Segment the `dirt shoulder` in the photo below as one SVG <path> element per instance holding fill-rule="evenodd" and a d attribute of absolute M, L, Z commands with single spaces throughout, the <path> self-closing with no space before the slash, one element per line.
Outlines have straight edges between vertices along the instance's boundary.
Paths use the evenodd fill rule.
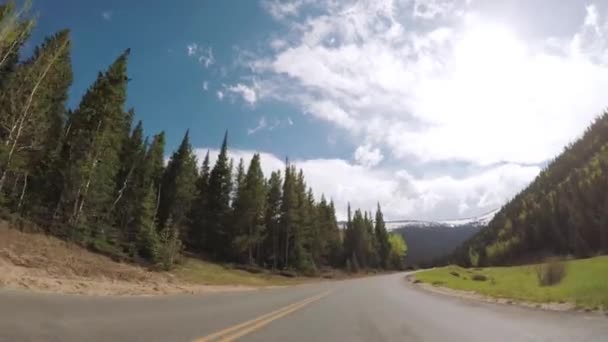
<path fill-rule="evenodd" d="M 237 291 L 254 289 L 257 287 L 226 285 L 204 285 L 186 282 L 170 273 L 149 271 L 135 265 L 115 262 L 107 257 L 93 253 L 77 246 L 47 235 L 27 233 L 8 228 L 5 223 L 0 223 L 0 288 L 27 289 L 39 291 L 94 295 L 156 295 L 186 293 L 191 294 L 224 291 Z"/>

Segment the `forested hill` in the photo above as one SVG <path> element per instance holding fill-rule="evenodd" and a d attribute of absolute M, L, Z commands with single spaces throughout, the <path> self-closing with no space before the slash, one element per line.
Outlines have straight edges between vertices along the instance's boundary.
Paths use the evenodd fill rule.
<path fill-rule="evenodd" d="M 477 233 L 483 226 L 468 224 L 455 227 L 451 227 L 443 225 L 411 225 L 395 229 L 393 232 L 402 235 L 404 239 L 408 242 L 408 251 L 405 262 L 407 266 L 415 266 L 425 268 L 431 266 L 440 258 L 444 257 L 454 251 L 457 247 Z"/>
<path fill-rule="evenodd" d="M 608 252 L 608 113 L 605 112 L 587 129 L 582 137 L 570 145 L 544 169 L 530 185 L 504 206 L 489 224 L 487 228 L 482 230 L 455 252 L 450 261 L 468 265 L 495 265 L 525 262 L 545 254 L 571 255 L 582 257 Z"/>

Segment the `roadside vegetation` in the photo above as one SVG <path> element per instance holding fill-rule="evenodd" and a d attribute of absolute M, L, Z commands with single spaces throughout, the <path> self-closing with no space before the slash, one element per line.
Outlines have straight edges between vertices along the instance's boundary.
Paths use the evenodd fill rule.
<path fill-rule="evenodd" d="M 458 290 L 471 291 L 492 297 L 542 303 L 552 302 L 557 303 L 572 303 L 581 308 L 608 310 L 608 256 L 593 257 L 595 258 L 564 261 L 564 262 L 552 260 L 544 264 L 507 267 L 465 268 L 453 265 L 421 272 L 415 274 L 416 280 L 426 283 Z M 551 277 L 551 281 L 546 280 Z"/>
<path fill-rule="evenodd" d="M 178 266 L 171 272 L 180 280 L 190 283 L 205 285 L 237 285 L 258 287 L 273 286 L 282 286 L 299 284 L 313 279 L 314 278 L 292 277 L 284 276 L 279 273 L 275 273 L 269 270 L 263 269 L 259 269 L 255 270 L 251 269 L 241 268 L 237 265 L 226 264 L 226 265 L 210 262 L 194 258 L 184 258 L 183 263 Z"/>

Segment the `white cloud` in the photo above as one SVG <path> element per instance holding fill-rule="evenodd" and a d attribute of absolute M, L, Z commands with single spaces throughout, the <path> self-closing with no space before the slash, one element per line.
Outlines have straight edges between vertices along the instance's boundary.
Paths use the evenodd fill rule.
<path fill-rule="evenodd" d="M 208 48 L 200 50 L 198 58 L 198 61 L 207 68 L 215 63 L 215 58 L 213 54 L 213 51 L 211 47 L 208 47 Z"/>
<path fill-rule="evenodd" d="M 269 45 L 261 53 L 242 53 L 248 74 L 237 83 L 221 89 L 232 97 L 238 96 L 251 105 L 263 100 L 287 102 L 313 118 L 341 130 L 353 143 L 353 162 L 337 159 L 295 160 L 296 164 L 304 169 L 309 183 L 318 194 L 322 192 L 336 200 L 337 207 L 342 210 L 350 199 L 354 206 L 371 210 L 379 199 L 389 218 L 423 218 L 437 219 L 473 216 L 501 205 L 531 181 L 540 172 L 539 165 L 558 154 L 564 146 L 579 136 L 606 104 L 604 89 L 608 88 L 608 15 L 592 4 L 579 8 L 587 13 L 571 33 L 556 37 L 523 36 L 517 22 L 507 22 L 472 7 L 470 0 L 410 0 L 274 1 L 266 0 L 263 7 L 284 27 L 264 41 Z M 270 165 L 281 168 L 282 160 L 265 153 Z M 328 146 L 337 145 L 336 135 L 327 136 Z M 422 177 L 426 167 L 433 170 Z M 252 151 L 234 151 L 251 155 Z"/>
<path fill-rule="evenodd" d="M 212 48 L 208 47 L 202 46 L 194 42 L 186 45 L 187 56 L 195 58 L 206 68 L 208 68 L 215 63 L 215 59 Z"/>
<path fill-rule="evenodd" d="M 259 119 L 256 126 L 252 128 L 248 128 L 247 130 L 247 134 L 250 135 L 257 133 L 264 130 L 271 131 L 285 124 L 289 124 L 289 117 L 287 121 L 283 122 L 280 120 L 275 118 L 271 123 L 269 123 L 265 116 L 263 116 L 259 118 Z"/>
<path fill-rule="evenodd" d="M 426 19 L 427 20 L 434 19 L 446 16 L 450 14 L 454 14 L 455 9 L 467 4 L 467 1 L 441 0 L 415 0 L 413 7 L 413 17 L 416 18 Z M 458 13 L 462 13 L 461 11 Z"/>
<path fill-rule="evenodd" d="M 287 42 L 281 39 L 273 39 L 270 43 L 270 45 L 273 49 L 278 50 L 282 49 L 283 48 L 287 45 Z"/>
<path fill-rule="evenodd" d="M 436 0 L 407 2 L 394 0 L 366 0 L 315 3 L 315 11 L 307 12 L 307 16 L 297 16 L 308 3 L 285 5 L 279 9 L 266 5 L 271 15 L 280 18 L 291 17 L 285 24 L 289 33 L 276 37 L 282 44 L 271 43 L 270 54 L 252 61 L 259 90 L 258 99 L 265 96 L 292 103 L 319 119 L 344 129 L 355 139 L 372 143 L 390 153 L 391 158 L 423 162 L 459 160 L 479 165 L 489 165 L 504 161 L 519 163 L 538 163 L 553 157 L 568 143 L 577 137 L 606 104 L 604 91 L 608 86 L 608 23 L 595 6 L 587 6 L 587 19 L 581 23 L 581 29 L 559 44 L 560 50 L 548 49 L 544 41 L 523 39 L 507 26 L 470 9 L 467 1 Z M 425 25 L 412 26 L 410 18 L 425 20 Z M 284 2 L 268 2 L 278 6 Z"/>
<path fill-rule="evenodd" d="M 312 0 L 265 0 L 261 2 L 263 6 L 275 19 L 280 20 L 290 16 L 296 16 L 304 4 L 312 3 Z"/>
<path fill-rule="evenodd" d="M 219 90 L 216 93 L 216 95 L 218 99 L 218 100 L 222 101 L 225 95 L 223 91 Z"/>
<path fill-rule="evenodd" d="M 206 91 L 209 89 L 209 82 L 207 81 L 203 81 L 203 90 Z"/>
<path fill-rule="evenodd" d="M 192 44 L 188 44 L 186 48 L 187 50 L 187 55 L 189 56 L 193 56 L 197 54 L 198 48 L 198 44 L 196 43 L 190 43 Z"/>
<path fill-rule="evenodd" d="M 267 125 L 266 119 L 263 115 L 259 120 L 256 127 L 252 128 L 250 128 L 247 130 L 247 134 L 250 135 L 254 134 L 259 131 L 264 129 L 268 126 Z"/>
<path fill-rule="evenodd" d="M 516 191 L 537 175 L 540 170 L 537 166 L 523 166 L 512 164 L 501 165 L 475 174 L 465 178 L 455 178 L 447 176 L 432 178 L 416 178 L 403 170 L 395 172 L 374 170 L 338 159 L 312 159 L 308 160 L 292 160 L 291 163 L 304 170 L 307 183 L 313 189 L 318 200 L 322 194 L 335 201 L 339 219 L 344 219 L 346 215 L 346 206 L 349 201 L 353 207 L 374 211 L 377 201 L 381 202 L 386 219 L 421 218 L 453 218 L 457 216 L 471 216 L 479 213 L 479 210 L 488 211 L 497 207 L 514 195 Z M 272 154 L 261 152 L 261 163 L 264 174 L 267 178 L 273 170 L 284 170 L 284 162 Z M 235 163 L 242 157 L 247 165 L 256 151 L 229 149 L 229 157 L 234 159 Z M 207 148 L 194 149 L 199 161 L 203 160 Z M 212 166 L 217 159 L 218 149 L 210 149 L 210 159 Z"/>
<path fill-rule="evenodd" d="M 294 124 L 294 123 L 291 118 L 292 117 L 288 117 L 287 120 L 287 122 L 289 126 L 293 126 Z"/>
<path fill-rule="evenodd" d="M 354 156 L 355 161 L 359 164 L 367 167 L 371 167 L 375 166 L 381 162 L 384 157 L 379 148 L 372 148 L 372 146 L 368 144 L 357 147 L 355 151 Z"/>
<path fill-rule="evenodd" d="M 254 87 L 250 87 L 242 83 L 237 84 L 232 86 L 226 86 L 226 91 L 227 91 L 240 96 L 246 102 L 251 105 L 255 104 L 258 98 Z"/>
<path fill-rule="evenodd" d="M 104 20 L 109 21 L 112 19 L 113 13 L 113 12 L 109 10 L 106 10 L 102 12 L 101 15 Z"/>

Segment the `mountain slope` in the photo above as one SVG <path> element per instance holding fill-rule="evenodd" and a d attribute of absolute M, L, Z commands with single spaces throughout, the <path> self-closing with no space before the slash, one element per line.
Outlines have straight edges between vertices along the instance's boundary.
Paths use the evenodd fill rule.
<path fill-rule="evenodd" d="M 608 252 L 608 113 L 604 113 L 587 129 L 582 137 L 565 148 L 564 152 L 552 161 L 529 186 L 517 195 L 500 210 L 486 228 L 482 230 L 457 250 L 450 261 L 465 265 L 490 265 L 513 264 L 529 261 L 546 254 L 571 255 L 582 257 Z"/>
<path fill-rule="evenodd" d="M 395 229 L 394 232 L 402 235 L 408 246 L 407 256 L 405 261 L 408 266 L 428 267 L 434 264 L 436 260 L 445 256 L 452 252 L 460 245 L 479 231 L 483 226 L 469 225 L 465 225 L 457 227 L 450 227 L 442 225 L 420 226 L 415 226 L 411 225 Z"/>
<path fill-rule="evenodd" d="M 408 252 L 406 258 L 406 264 L 412 266 L 426 267 L 431 265 L 439 259 L 444 257 L 452 252 L 460 245 L 482 229 L 493 218 L 497 211 L 497 209 L 481 216 L 472 218 L 455 220 L 435 221 L 420 221 L 412 220 L 392 221 L 386 222 L 387 226 L 392 232 L 401 234 L 404 238 L 408 246 Z"/>

